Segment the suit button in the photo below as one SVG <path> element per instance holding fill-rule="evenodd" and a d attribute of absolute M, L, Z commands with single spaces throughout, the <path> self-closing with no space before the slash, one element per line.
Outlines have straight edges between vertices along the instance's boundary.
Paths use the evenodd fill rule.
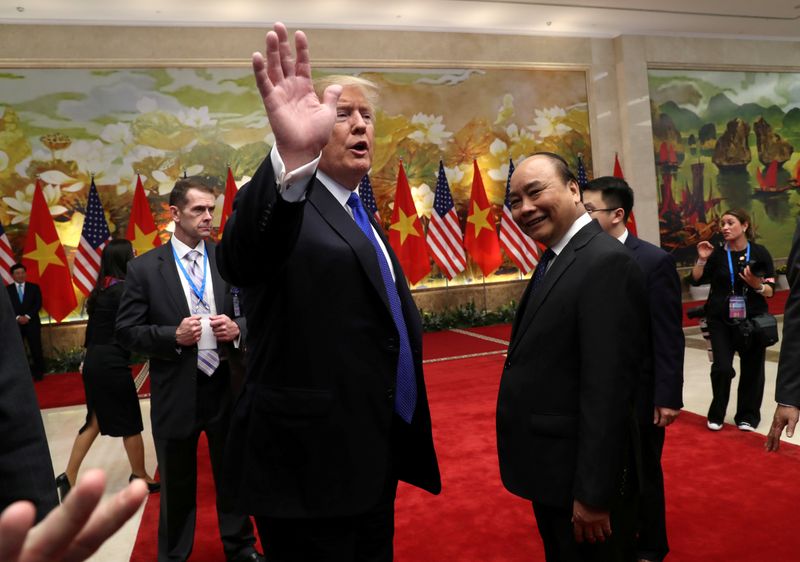
<path fill-rule="evenodd" d="M 510 369 L 512 366 L 512 362 L 509 360 L 507 360 L 505 366 L 506 369 Z"/>
<path fill-rule="evenodd" d="M 397 338 L 388 338 L 386 342 L 386 347 L 388 351 L 395 352 L 399 350 L 398 342 Z"/>
<path fill-rule="evenodd" d="M 386 393 L 387 397 L 390 401 L 393 401 L 394 395 L 394 390 L 393 388 L 389 388 Z"/>

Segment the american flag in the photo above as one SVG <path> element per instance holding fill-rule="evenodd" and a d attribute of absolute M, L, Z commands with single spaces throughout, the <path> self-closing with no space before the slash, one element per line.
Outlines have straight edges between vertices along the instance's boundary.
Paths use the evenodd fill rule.
<path fill-rule="evenodd" d="M 102 205 L 94 181 L 92 179 L 80 242 L 75 258 L 73 270 L 73 279 L 76 286 L 86 295 L 90 294 L 96 283 L 99 275 L 102 251 L 106 244 L 110 239 L 110 232 L 104 214 Z"/>
<path fill-rule="evenodd" d="M 582 156 L 579 153 L 578 158 L 577 177 L 578 184 L 582 193 L 588 183 L 588 179 L 585 167 Z"/>
<path fill-rule="evenodd" d="M 509 199 L 511 177 L 514 171 L 513 161 L 510 161 L 502 216 L 500 230 L 500 243 L 505 252 L 523 274 L 529 273 L 538 262 L 539 251 L 534 241 L 521 231 L 513 219 Z"/>
<path fill-rule="evenodd" d="M 383 224 L 379 213 L 371 184 L 368 175 L 366 175 L 360 180 L 358 191 L 360 199 L 365 207 L 373 216 L 378 224 L 383 228 Z"/>
<path fill-rule="evenodd" d="M 427 233 L 427 242 L 432 256 L 441 270 L 451 280 L 466 267 L 466 260 L 463 242 L 463 236 L 442 162 L 440 160 L 437 183 L 434 200 L 434 207 Z"/>
<path fill-rule="evenodd" d="M 10 273 L 10 269 L 16 262 L 12 248 L 9 240 L 1 223 L 0 226 L 0 277 L 7 286 L 13 282 L 13 278 Z"/>

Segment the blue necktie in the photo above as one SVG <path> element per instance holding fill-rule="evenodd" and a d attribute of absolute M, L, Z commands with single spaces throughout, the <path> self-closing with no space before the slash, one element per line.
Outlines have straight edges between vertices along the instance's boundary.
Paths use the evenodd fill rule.
<path fill-rule="evenodd" d="M 391 312 L 399 337 L 399 353 L 397 369 L 395 400 L 394 407 L 395 411 L 405 422 L 410 424 L 414 413 L 417 397 L 417 391 L 413 359 L 399 295 L 386 258 L 375 236 L 365 210 L 357 194 L 353 191 L 347 200 L 347 204 L 352 210 L 355 222 L 371 243 L 374 248 L 387 294 Z"/>
<path fill-rule="evenodd" d="M 549 247 L 544 253 L 536 268 L 534 273 L 530 295 L 533 296 L 536 290 L 543 280 L 547 272 L 549 262 L 555 257 L 555 254 Z"/>
<path fill-rule="evenodd" d="M 22 303 L 24 299 L 24 295 L 23 291 L 22 286 L 21 284 L 17 284 L 17 290 L 20 303 Z"/>

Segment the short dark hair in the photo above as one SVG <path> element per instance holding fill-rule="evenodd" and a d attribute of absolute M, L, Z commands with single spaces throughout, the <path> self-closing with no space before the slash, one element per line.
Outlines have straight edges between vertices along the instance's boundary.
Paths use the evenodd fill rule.
<path fill-rule="evenodd" d="M 27 267 L 23 264 L 18 262 L 18 263 L 13 264 L 10 269 L 10 271 L 12 274 L 18 269 L 23 269 L 21 270 L 27 271 Z"/>
<path fill-rule="evenodd" d="M 726 210 L 721 216 L 722 217 L 729 215 L 735 217 L 741 224 L 747 223 L 748 226 L 745 230 L 745 236 L 750 241 L 754 241 L 755 239 L 753 224 L 750 216 L 744 209 L 738 208 Z"/>
<path fill-rule="evenodd" d="M 577 177 L 575 175 L 571 170 L 566 160 L 559 155 L 551 152 L 543 151 L 532 154 L 532 156 L 544 156 L 550 159 L 556 169 L 556 172 L 565 185 L 571 181 L 578 183 Z"/>
<path fill-rule="evenodd" d="M 590 191 L 601 192 L 603 200 L 611 207 L 615 208 L 622 208 L 624 212 L 624 220 L 626 223 L 634 205 L 634 195 L 633 191 L 624 179 L 611 176 L 602 176 L 594 179 L 588 182 L 583 191 Z"/>
<path fill-rule="evenodd" d="M 187 194 L 190 189 L 195 189 L 216 196 L 214 188 L 205 183 L 201 178 L 195 177 L 181 178 L 176 182 L 169 196 L 169 205 L 177 207 L 181 209 L 188 203 Z"/>

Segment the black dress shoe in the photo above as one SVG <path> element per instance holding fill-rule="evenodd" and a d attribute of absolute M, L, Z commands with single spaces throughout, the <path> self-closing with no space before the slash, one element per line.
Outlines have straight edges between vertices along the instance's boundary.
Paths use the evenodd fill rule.
<path fill-rule="evenodd" d="M 55 482 L 59 498 L 59 500 L 62 504 L 71 488 L 69 480 L 65 473 L 62 473 L 56 477 Z"/>
<path fill-rule="evenodd" d="M 265 557 L 261 554 L 254 550 L 247 552 L 241 553 L 236 556 L 227 559 L 227 562 L 265 562 Z"/>
<path fill-rule="evenodd" d="M 148 489 L 150 494 L 156 493 L 160 491 L 160 482 L 146 482 Z M 134 474 L 131 474 L 129 478 L 129 482 L 132 482 L 134 479 L 143 478 Z"/>

